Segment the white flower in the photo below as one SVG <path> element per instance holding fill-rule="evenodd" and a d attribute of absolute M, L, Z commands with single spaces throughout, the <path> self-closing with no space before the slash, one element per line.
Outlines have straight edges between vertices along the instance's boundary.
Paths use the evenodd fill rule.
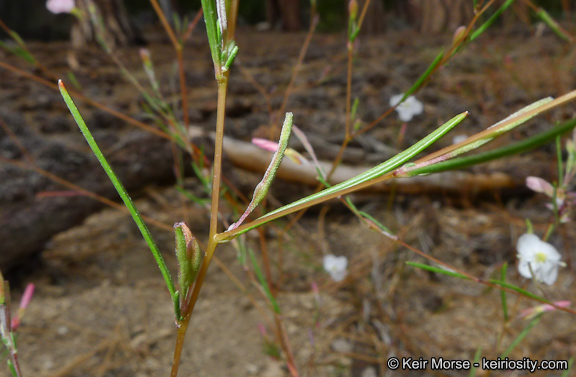
<path fill-rule="evenodd" d="M 399 115 L 399 117 L 402 121 L 407 122 L 411 120 L 414 116 L 422 113 L 424 109 L 423 104 L 419 101 L 413 96 L 409 96 L 405 101 L 398 105 L 399 102 L 400 102 L 404 95 L 402 94 L 391 96 L 390 101 L 390 106 L 396 106 L 397 104 L 396 110 Z"/>
<path fill-rule="evenodd" d="M 517 245 L 518 257 L 520 260 L 518 267 L 519 273 L 526 278 L 532 278 L 533 275 L 537 280 L 551 286 L 556 281 L 558 274 L 558 267 L 565 264 L 560 261 L 561 256 L 554 246 L 548 243 L 543 241 L 537 236 L 533 234 L 523 234 L 518 240 Z"/>
<path fill-rule="evenodd" d="M 73 0 L 48 0 L 46 4 L 47 9 L 51 12 L 55 14 L 64 13 L 70 13 L 75 6 L 75 1 Z"/>
<path fill-rule="evenodd" d="M 323 263 L 324 269 L 329 273 L 331 277 L 334 281 L 339 282 L 343 280 L 347 275 L 347 270 L 346 270 L 348 262 L 346 257 L 344 256 L 337 257 L 331 254 L 324 256 Z"/>

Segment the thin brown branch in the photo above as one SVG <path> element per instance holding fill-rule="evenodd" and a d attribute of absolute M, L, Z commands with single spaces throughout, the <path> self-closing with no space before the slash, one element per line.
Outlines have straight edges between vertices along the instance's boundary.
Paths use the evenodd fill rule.
<path fill-rule="evenodd" d="M 170 140 L 172 139 L 170 135 L 164 132 L 146 124 L 119 112 L 108 107 L 89 98 L 77 91 L 70 89 L 69 93 L 78 99 L 92 106 L 110 114 L 128 123 L 136 126 L 146 131 L 166 139 Z M 15 67 L 0 60 L 0 67 L 25 77 L 56 91 L 58 91 L 57 83 L 51 82 L 35 75 Z"/>
<path fill-rule="evenodd" d="M 292 92 L 293 87 L 299 71 L 302 65 L 304 58 L 306 54 L 315 30 L 318 23 L 318 17 L 313 17 L 311 22 L 310 27 L 303 44 L 297 61 L 293 69 L 290 81 L 287 88 L 281 105 L 277 113 L 280 118 L 285 110 L 288 101 Z M 278 139 L 278 134 L 275 123 L 272 130 L 271 139 Z"/>

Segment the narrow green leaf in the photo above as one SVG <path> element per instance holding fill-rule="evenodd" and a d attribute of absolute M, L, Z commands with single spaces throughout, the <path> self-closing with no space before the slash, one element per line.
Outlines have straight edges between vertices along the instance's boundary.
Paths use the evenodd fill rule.
<path fill-rule="evenodd" d="M 509 131 L 533 118 L 539 114 L 538 112 L 532 114 L 524 117 L 522 117 L 517 120 L 502 127 L 498 128 L 497 127 L 505 122 L 543 106 L 553 100 L 550 96 L 533 103 L 510 115 L 487 129 L 491 129 L 494 128 L 494 132 L 487 135 L 483 138 L 469 144 L 467 144 L 451 152 L 450 151 L 450 156 L 455 157 L 457 156 L 478 148 L 483 145 L 491 141 L 497 137 Z"/>
<path fill-rule="evenodd" d="M 573 42 L 573 38 L 564 33 L 564 32 L 557 22 L 542 8 L 538 8 L 540 9 L 536 12 L 536 14 L 543 22 L 549 26 L 556 35 L 565 40 L 569 42 Z"/>
<path fill-rule="evenodd" d="M 313 200 L 325 198 L 325 201 L 336 196 L 341 191 L 369 181 L 379 177 L 397 168 L 408 161 L 428 147 L 448 132 L 463 120 L 468 115 L 468 111 L 456 116 L 441 126 L 433 132 L 401 153 L 357 176 L 309 196 L 282 207 L 263 216 L 258 220 L 267 219 L 266 223 L 275 219 L 275 214 L 282 212 L 300 205 L 308 203 Z M 220 242 L 225 242 L 258 226 L 249 224 L 239 228 L 232 233 L 229 231 L 216 235 L 216 239 Z"/>
<path fill-rule="evenodd" d="M 180 291 L 176 290 L 173 297 L 173 307 L 176 319 L 178 320 L 176 321 L 180 321 L 183 319 L 181 314 L 180 305 L 181 296 Z"/>
<path fill-rule="evenodd" d="M 268 284 L 259 266 L 258 262 L 252 249 L 248 247 L 248 251 L 254 270 L 254 271 L 260 284 L 272 306 L 276 314 L 281 314 L 280 308 L 275 298 L 272 294 Z"/>
<path fill-rule="evenodd" d="M 507 0 L 488 20 L 470 35 L 470 41 L 472 41 L 481 35 L 486 29 L 492 25 L 495 21 L 514 1 L 515 0 Z"/>
<path fill-rule="evenodd" d="M 178 299 L 173 281 L 165 262 L 152 237 L 152 236 L 134 204 L 104 156 L 85 123 L 81 115 L 61 80 L 58 83 L 61 94 L 77 124 L 93 152 L 97 158 L 131 214 L 133 219 L 140 231 L 151 251 L 154 257 L 164 279 L 174 304 L 178 305 Z"/>
<path fill-rule="evenodd" d="M 221 47 L 219 45 L 219 35 L 218 28 L 217 13 L 215 4 L 214 0 L 201 0 L 204 16 L 206 27 L 212 58 L 215 66 L 221 67 L 220 51 Z"/>
<path fill-rule="evenodd" d="M 234 46 L 228 55 L 226 59 L 226 62 L 223 68 L 221 69 L 225 72 L 228 71 L 230 67 L 234 61 L 239 49 L 238 46 L 235 45 L 234 41 L 231 41 L 231 43 L 234 43 Z"/>
<path fill-rule="evenodd" d="M 441 51 L 427 69 L 404 95 L 399 103 L 401 103 L 417 90 L 420 88 L 420 87 L 442 60 L 444 56 L 444 51 Z"/>
<path fill-rule="evenodd" d="M 28 62 L 32 64 L 36 64 L 36 59 L 27 51 L 25 42 L 24 41 L 19 35 L 19 34 L 12 30 L 11 30 L 9 34 L 16 41 L 20 47 L 15 49 L 14 50 L 13 52 L 24 59 Z"/>
<path fill-rule="evenodd" d="M 415 267 L 423 269 L 429 271 L 442 274 L 449 276 L 456 277 L 466 280 L 471 280 L 466 276 L 456 272 L 446 270 L 446 269 L 438 267 L 428 265 L 414 262 L 406 262 L 406 264 Z"/>
<path fill-rule="evenodd" d="M 10 370 L 13 376 L 14 377 L 18 377 L 20 376 L 17 369 L 16 368 L 14 364 L 11 360 L 7 360 L 7 363 Z"/>
<path fill-rule="evenodd" d="M 528 151 L 554 140 L 557 136 L 565 133 L 576 127 L 576 118 L 549 130 L 517 143 L 490 151 L 474 155 L 452 159 L 409 171 L 408 176 L 422 175 L 436 173 L 449 170 L 460 169 L 519 153 Z"/>
<path fill-rule="evenodd" d="M 68 78 L 77 90 L 82 90 L 82 88 L 75 75 L 72 71 L 69 71 L 67 74 Z"/>
<path fill-rule="evenodd" d="M 472 365 L 470 371 L 469 377 L 475 377 L 476 373 L 477 367 L 475 367 L 475 364 L 480 362 L 481 352 L 482 354 L 482 349 L 483 348 L 479 347 L 476 352 L 474 357 Z"/>
<path fill-rule="evenodd" d="M 6 296 L 4 283 L 4 279 L 2 274 L 0 270 L 0 305 L 4 305 L 6 301 L 5 295 Z"/>
<path fill-rule="evenodd" d="M 500 291 L 501 297 L 501 303 L 503 311 L 504 321 L 508 321 L 509 317 L 508 313 L 507 298 L 505 289 Z M 506 278 L 507 266 L 509 265 L 505 261 L 501 269 L 501 280 L 505 282 Z"/>
<path fill-rule="evenodd" d="M 549 301 L 543 298 L 528 291 L 506 282 L 493 279 L 490 279 L 489 282 L 493 284 L 500 285 L 500 286 L 508 288 L 521 294 L 527 297 L 546 303 L 550 303 Z"/>
<path fill-rule="evenodd" d="M 373 217 L 373 216 L 368 213 L 364 211 L 357 211 L 360 216 L 364 217 L 369 220 L 373 223 L 379 228 L 381 232 L 383 232 L 388 236 L 397 240 L 398 238 L 397 236 L 379 221 Z"/>
<path fill-rule="evenodd" d="M 187 190 L 181 186 L 175 186 L 176 190 L 186 197 L 188 199 L 194 203 L 203 206 L 211 201 L 207 198 L 200 198 L 194 195 Z"/>
<path fill-rule="evenodd" d="M 350 113 L 350 121 L 354 121 L 356 117 L 359 104 L 359 97 L 355 97 Z"/>

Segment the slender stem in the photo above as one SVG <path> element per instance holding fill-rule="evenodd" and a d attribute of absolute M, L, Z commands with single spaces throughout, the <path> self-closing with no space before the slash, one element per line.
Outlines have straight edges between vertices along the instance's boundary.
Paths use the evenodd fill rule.
<path fill-rule="evenodd" d="M 301 67 L 305 56 L 318 22 L 318 18 L 314 17 L 311 22 L 309 30 L 303 45 L 300 52 L 297 62 L 294 67 L 290 81 L 287 88 L 281 105 L 279 110 L 277 114 L 281 115 L 284 114 L 287 103 L 292 91 L 296 78 Z M 272 139 L 276 139 L 278 135 L 272 135 Z M 271 132 L 276 133 L 275 128 Z"/>
<path fill-rule="evenodd" d="M 350 125 L 351 121 L 350 117 L 351 107 L 351 92 L 352 70 L 353 50 L 353 46 L 351 42 L 348 42 L 348 53 L 347 76 L 346 101 L 346 108 L 345 131 L 345 142 L 349 139 L 351 134 Z M 334 163 L 332 171 L 337 164 L 338 163 Z"/>
<path fill-rule="evenodd" d="M 158 16 L 175 49 L 177 50 L 182 47 L 177 39 L 175 34 L 166 17 L 159 5 L 157 0 L 150 0 L 150 1 Z"/>
<path fill-rule="evenodd" d="M 173 138 L 168 134 L 162 131 L 128 116 L 110 108 L 87 97 L 79 92 L 69 88 L 68 92 L 76 98 L 107 113 L 128 123 L 134 125 L 163 138 L 170 140 Z M 0 68 L 4 68 L 12 72 L 30 79 L 54 90 L 58 90 L 58 85 L 35 75 L 15 67 L 0 60 Z"/>
<path fill-rule="evenodd" d="M 372 0 L 367 0 L 364 5 L 362 12 L 359 19 L 358 25 L 358 29 L 361 29 L 362 24 L 364 20 L 366 14 L 371 1 Z"/>
<path fill-rule="evenodd" d="M 184 127 L 184 132 L 187 137 L 188 133 L 189 119 L 188 108 L 187 89 L 186 85 L 185 74 L 182 44 L 176 49 L 178 65 L 179 73 L 180 86 L 182 106 L 183 117 Z M 188 140 L 188 137 L 185 138 Z"/>
<path fill-rule="evenodd" d="M 190 24 L 187 30 L 182 37 L 181 43 L 184 44 L 187 39 L 188 39 L 192 32 L 195 28 L 200 19 L 203 14 L 203 10 L 201 7 L 200 9 Z"/>
<path fill-rule="evenodd" d="M 217 123 L 215 141 L 214 163 L 213 168 L 212 195 L 211 217 L 210 225 L 209 242 L 212 242 L 213 236 L 217 233 L 218 217 L 218 209 L 220 193 L 222 163 L 224 131 L 225 111 L 225 106 L 227 91 L 228 75 L 229 71 L 223 74 L 218 82 L 218 104 Z"/>
<path fill-rule="evenodd" d="M 214 238 L 217 232 L 221 177 L 223 144 L 225 113 L 225 105 L 227 92 L 228 72 L 226 72 L 218 79 L 218 106 L 215 147 L 213 171 L 211 215 L 209 239 L 208 244 L 202 265 L 199 272 L 189 300 L 186 297 L 186 305 L 182 313 L 183 320 L 179 324 L 172 366 L 171 377 L 177 377 L 184 342 L 190 319 L 202 287 L 217 244 Z"/>
<path fill-rule="evenodd" d="M 277 329 L 276 330 L 279 334 L 279 339 L 286 354 L 287 361 L 287 365 L 293 377 L 299 377 L 299 374 L 296 368 L 296 363 L 286 330 L 280 315 L 274 312 L 274 316 L 275 324 Z"/>
<path fill-rule="evenodd" d="M 166 32 L 169 37 L 177 55 L 178 68 L 179 72 L 180 87 L 182 103 L 183 120 L 185 129 L 184 131 L 187 135 L 187 128 L 189 124 L 189 116 L 187 108 L 187 90 L 185 80 L 183 56 L 183 43 L 177 39 L 177 38 L 165 15 L 159 5 L 157 0 L 150 0 L 150 1 L 158 16 Z"/>

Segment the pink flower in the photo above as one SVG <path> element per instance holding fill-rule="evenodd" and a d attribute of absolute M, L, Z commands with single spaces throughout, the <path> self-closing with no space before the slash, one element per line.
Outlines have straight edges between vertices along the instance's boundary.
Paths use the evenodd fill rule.
<path fill-rule="evenodd" d="M 553 303 L 555 306 L 548 304 L 541 305 L 524 310 L 520 313 L 519 318 L 523 318 L 530 319 L 541 313 L 546 312 L 557 310 L 556 307 L 565 308 L 571 305 L 571 301 L 558 301 Z"/>
<path fill-rule="evenodd" d="M 16 316 L 12 320 L 11 327 L 13 331 L 19 327 L 20 323 L 25 311 L 31 300 L 35 289 L 35 285 L 31 283 L 28 284 L 22 297 L 18 311 Z"/>
<path fill-rule="evenodd" d="M 278 148 L 279 144 L 265 139 L 257 138 L 253 138 L 251 143 L 261 148 L 275 153 Z M 294 162 L 299 165 L 304 165 L 309 164 L 309 161 L 303 156 L 295 150 L 291 148 L 286 148 L 284 155 L 290 159 Z"/>
<path fill-rule="evenodd" d="M 46 4 L 47 9 L 51 12 L 55 14 L 64 13 L 70 13 L 75 7 L 75 1 L 73 0 L 48 0 Z"/>
<path fill-rule="evenodd" d="M 527 187 L 534 191 L 539 193 L 543 193 L 549 197 L 553 197 L 554 193 L 554 187 L 548 182 L 543 179 L 538 177 L 531 176 L 526 178 L 526 183 Z"/>

